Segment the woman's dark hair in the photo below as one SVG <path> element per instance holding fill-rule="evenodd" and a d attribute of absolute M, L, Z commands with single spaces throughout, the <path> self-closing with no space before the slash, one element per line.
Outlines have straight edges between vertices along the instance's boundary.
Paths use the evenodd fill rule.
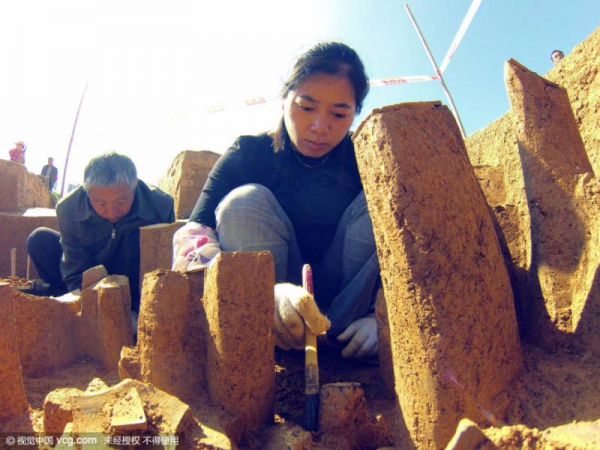
<path fill-rule="evenodd" d="M 286 98 L 290 91 L 294 90 L 313 75 L 324 74 L 345 77 L 349 80 L 353 88 L 356 107 L 356 113 L 360 113 L 365 99 L 369 90 L 369 82 L 363 64 L 355 50 L 340 42 L 324 42 L 316 44 L 297 58 L 290 74 L 283 86 L 281 93 L 282 99 Z M 287 137 L 283 116 L 275 132 L 273 143 L 275 151 L 280 151 Z"/>

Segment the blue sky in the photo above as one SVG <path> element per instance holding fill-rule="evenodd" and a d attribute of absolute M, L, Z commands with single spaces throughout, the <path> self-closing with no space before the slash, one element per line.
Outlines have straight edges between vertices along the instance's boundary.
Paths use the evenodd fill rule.
<path fill-rule="evenodd" d="M 84 165 L 93 155 L 113 149 L 132 156 L 142 179 L 156 184 L 178 152 L 185 149 L 223 151 L 240 134 L 262 132 L 275 126 L 282 109 L 278 101 L 252 107 L 240 106 L 245 98 L 276 95 L 295 55 L 314 42 L 325 39 L 341 40 L 358 50 L 372 79 L 434 73 L 403 5 L 408 3 L 437 61 L 440 65 L 472 1 L 468 0 L 440 0 L 372 1 L 363 0 L 183 1 L 51 1 L 20 0 L 0 2 L 0 158 L 6 158 L 15 141 L 23 140 L 28 144 L 27 167 L 38 173 L 49 155 L 54 157 L 61 176 L 77 107 L 85 84 L 89 81 L 70 156 L 67 182 L 80 182 Z M 484 0 L 444 74 L 468 136 L 503 115 L 509 109 L 503 81 L 503 62 L 512 57 L 541 75 L 551 68 L 550 52 L 557 47 L 567 54 L 599 25 L 600 3 L 594 0 Z M 354 126 L 374 107 L 409 101 L 447 100 L 437 81 L 373 88 Z M 228 110 L 207 115 L 206 107 L 223 103 Z"/>

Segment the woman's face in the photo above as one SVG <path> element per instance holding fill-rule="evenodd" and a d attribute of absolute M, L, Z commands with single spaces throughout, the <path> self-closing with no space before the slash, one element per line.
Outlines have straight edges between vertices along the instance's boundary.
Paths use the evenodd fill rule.
<path fill-rule="evenodd" d="M 354 119 L 356 107 L 353 88 L 349 80 L 345 77 L 334 76 L 320 73 L 309 78 L 294 90 L 289 92 L 284 101 L 284 119 L 287 130 L 294 148 L 304 156 L 316 158 L 324 156 L 334 148 L 347 134 Z"/>

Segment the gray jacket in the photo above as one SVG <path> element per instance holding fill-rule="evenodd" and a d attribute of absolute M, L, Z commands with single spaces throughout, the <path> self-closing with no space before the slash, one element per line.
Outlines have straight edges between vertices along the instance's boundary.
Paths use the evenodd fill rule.
<path fill-rule="evenodd" d="M 61 274 L 69 290 L 81 288 L 83 271 L 102 263 L 109 274 L 126 275 L 129 279 L 133 310 L 139 310 L 140 293 L 139 288 L 140 255 L 139 238 L 139 227 L 160 223 L 171 223 L 175 221 L 174 202 L 172 198 L 157 188 L 149 186 L 139 179 L 133 203 L 128 215 L 115 224 L 99 216 L 94 210 L 84 189 L 80 187 L 59 202 L 56 209 L 63 253 L 61 264 Z"/>

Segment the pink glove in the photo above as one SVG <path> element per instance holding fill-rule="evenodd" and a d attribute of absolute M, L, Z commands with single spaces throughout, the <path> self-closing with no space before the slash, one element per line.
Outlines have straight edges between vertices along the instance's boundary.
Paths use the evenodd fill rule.
<path fill-rule="evenodd" d="M 216 232 L 211 228 L 195 222 L 188 222 L 185 226 L 181 228 L 174 234 L 173 241 L 173 257 L 172 270 L 180 272 L 194 272 L 209 267 L 217 254 L 221 251 Z"/>

